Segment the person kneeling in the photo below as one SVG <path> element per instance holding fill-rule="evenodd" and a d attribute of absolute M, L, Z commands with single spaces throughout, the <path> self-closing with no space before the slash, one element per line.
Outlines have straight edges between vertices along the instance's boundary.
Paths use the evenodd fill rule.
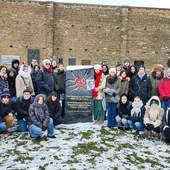
<path fill-rule="evenodd" d="M 160 133 L 161 129 L 162 119 L 164 114 L 164 110 L 161 108 L 161 104 L 159 98 L 157 96 L 153 96 L 147 103 L 146 106 L 147 108 L 145 112 L 144 119 L 144 128 L 148 131 L 146 132 L 151 132 L 149 133 L 147 133 L 146 136 L 147 138 L 147 134 L 152 136 L 155 137 L 157 137 L 160 135 L 157 135 L 158 134 Z M 152 134 L 153 130 L 155 133 L 153 133 Z M 156 136 L 155 135 L 155 134 L 156 132 Z"/>
<path fill-rule="evenodd" d="M 54 134 L 54 129 L 53 120 L 50 116 L 47 105 L 45 103 L 43 95 L 37 95 L 35 99 L 34 98 L 34 103 L 29 107 L 29 111 L 28 128 L 29 132 L 31 137 L 34 138 L 46 137 L 44 138 L 48 137 L 47 136 L 51 138 L 56 138 Z"/>
<path fill-rule="evenodd" d="M 127 119 L 130 114 L 130 113 L 132 106 L 131 102 L 127 99 L 127 95 L 125 94 L 126 93 L 122 94 L 119 102 L 117 106 L 118 112 L 118 116 L 117 114 L 116 119 L 118 126 L 118 128 L 121 129 L 129 130 L 128 120 Z"/>
<path fill-rule="evenodd" d="M 18 120 L 18 128 L 20 132 L 25 132 L 27 129 L 27 124 L 28 114 L 29 116 L 28 112 L 30 105 L 33 103 L 34 99 L 31 95 L 32 91 L 30 88 L 26 88 L 23 92 L 23 96 L 18 97 L 16 103 L 16 110 L 17 114 L 16 116 Z"/>
<path fill-rule="evenodd" d="M 61 105 L 58 99 L 57 98 L 57 94 L 56 92 L 52 92 L 46 99 L 46 103 L 48 107 L 50 115 L 50 116 L 53 120 L 54 126 L 61 124 L 63 121 L 62 116 L 61 118 L 62 110 Z"/>
<path fill-rule="evenodd" d="M 129 117 L 128 118 L 128 123 L 131 129 L 132 128 L 134 130 L 140 131 L 139 132 L 141 135 L 144 131 L 143 118 L 144 118 L 145 108 L 143 103 L 139 96 L 137 96 L 134 98 L 134 102 L 132 104 L 132 109 Z"/>
<path fill-rule="evenodd" d="M 6 131 L 6 133 L 8 133 L 9 134 L 7 130 L 8 127 L 10 127 L 14 120 L 14 117 L 13 116 L 15 112 L 12 102 L 10 100 L 10 93 L 8 89 L 6 88 L 5 88 L 2 93 L 1 95 L 0 110 L 0 133 L 2 133 Z"/>

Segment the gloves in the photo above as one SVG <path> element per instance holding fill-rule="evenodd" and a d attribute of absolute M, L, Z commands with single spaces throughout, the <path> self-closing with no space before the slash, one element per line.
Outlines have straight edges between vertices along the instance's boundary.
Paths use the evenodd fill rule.
<path fill-rule="evenodd" d="M 154 129 L 154 125 L 152 124 L 147 123 L 145 127 L 147 131 L 150 131 Z"/>
<path fill-rule="evenodd" d="M 42 126 L 42 131 L 46 131 L 48 129 L 44 126 Z"/>
<path fill-rule="evenodd" d="M 170 98 L 170 97 L 166 96 L 164 96 L 163 99 L 164 101 L 168 101 Z"/>
<path fill-rule="evenodd" d="M 117 94 L 113 92 L 112 96 L 115 97 L 116 95 Z"/>

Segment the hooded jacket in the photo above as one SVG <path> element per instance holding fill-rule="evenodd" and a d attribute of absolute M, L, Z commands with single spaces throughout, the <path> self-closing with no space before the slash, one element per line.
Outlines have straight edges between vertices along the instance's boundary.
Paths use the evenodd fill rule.
<path fill-rule="evenodd" d="M 13 59 L 11 63 L 11 68 L 15 69 L 16 70 L 16 74 L 18 74 L 19 69 L 19 65 L 20 63 L 18 59 Z M 18 67 L 16 68 L 14 67 L 14 63 L 18 63 Z"/>
<path fill-rule="evenodd" d="M 144 123 L 145 125 L 149 123 L 149 124 L 153 124 L 155 128 L 160 126 L 161 124 L 164 113 L 164 111 L 161 107 L 161 103 L 158 97 L 156 96 L 152 96 L 154 97 L 151 97 L 149 101 L 148 101 L 146 105 L 146 109 L 144 117 Z M 155 106 L 151 105 L 150 107 L 151 102 L 153 99 L 157 100 L 159 103 L 160 104 Z"/>
<path fill-rule="evenodd" d="M 14 68 L 10 68 L 7 73 L 7 77 L 9 88 L 9 89 L 11 96 L 12 97 L 16 96 L 16 87 L 15 82 L 17 74 L 16 70 Z M 14 74 L 15 75 L 11 77 L 10 74 L 12 71 Z"/>
<path fill-rule="evenodd" d="M 34 124 L 35 125 L 42 129 L 43 126 L 47 128 L 45 129 L 47 129 L 50 117 L 50 116 L 47 105 L 46 106 L 45 101 L 43 104 L 39 104 L 38 101 L 39 97 L 44 97 L 41 95 L 37 95 L 35 99 L 34 98 L 34 102 L 29 108 L 29 112 L 28 125 Z"/>

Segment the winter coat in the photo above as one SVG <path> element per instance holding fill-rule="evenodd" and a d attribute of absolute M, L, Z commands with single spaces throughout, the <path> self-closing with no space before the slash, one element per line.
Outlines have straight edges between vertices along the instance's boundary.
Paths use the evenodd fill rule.
<path fill-rule="evenodd" d="M 164 75 L 163 71 L 161 72 L 161 76 L 159 77 L 156 76 L 156 69 L 158 68 L 155 68 L 151 74 L 150 78 L 152 86 L 152 88 L 151 95 L 154 96 L 159 96 L 158 86 L 159 82 L 163 79 Z"/>
<path fill-rule="evenodd" d="M 130 112 L 132 108 L 132 104 L 129 100 L 126 106 L 126 110 L 125 108 L 126 112 L 127 113 L 122 113 L 121 110 L 122 104 L 121 106 L 121 101 L 119 101 L 119 103 L 117 105 L 118 114 L 120 118 L 125 118 L 126 119 L 130 116 Z"/>
<path fill-rule="evenodd" d="M 7 73 L 7 77 L 9 88 L 9 89 L 11 96 L 12 97 L 16 96 L 16 84 L 15 84 L 17 73 L 15 69 L 14 68 L 10 68 Z M 12 77 L 9 75 L 11 71 L 12 72 L 14 73 L 14 76 Z"/>
<path fill-rule="evenodd" d="M 38 98 L 42 95 L 37 95 L 35 99 L 33 104 L 29 107 L 29 112 L 28 125 L 34 124 L 35 125 L 42 129 L 43 125 L 46 129 L 48 128 L 48 124 L 49 122 L 50 116 L 47 105 L 45 103 L 41 104 L 38 104 Z"/>
<path fill-rule="evenodd" d="M 33 100 L 33 97 L 29 97 L 31 98 L 27 100 L 25 100 L 23 96 L 21 96 L 17 98 L 16 103 L 16 108 L 17 116 L 16 116 L 18 120 L 20 120 L 24 118 L 27 120 L 29 115 L 28 112 L 30 106 L 33 102 L 34 98 Z"/>
<path fill-rule="evenodd" d="M 129 81 L 127 80 L 121 80 L 121 84 L 120 97 L 123 93 L 128 94 L 129 88 Z"/>
<path fill-rule="evenodd" d="M 38 73 L 36 77 L 36 83 L 38 90 L 38 94 L 45 94 L 47 96 L 52 92 L 54 91 L 54 80 L 52 72 L 48 73 L 46 69 L 42 68 Z"/>
<path fill-rule="evenodd" d="M 161 107 L 161 104 L 159 98 L 157 96 L 153 96 L 147 103 L 146 105 L 146 109 L 144 117 L 144 124 L 146 125 L 147 123 L 152 124 L 153 124 L 155 128 L 160 126 L 162 122 L 163 114 L 164 116 L 164 111 Z M 150 106 L 150 103 L 152 99 L 158 100 L 159 101 L 159 105 L 155 108 L 155 106 L 153 107 L 154 106 Z"/>
<path fill-rule="evenodd" d="M 128 118 L 130 120 L 134 122 L 143 122 L 144 114 L 145 114 L 145 110 L 146 110 L 144 105 L 142 105 L 142 107 L 140 109 L 141 114 L 137 113 L 137 115 L 134 115 L 132 112 L 133 107 L 133 103 L 132 102 L 132 107 L 130 115 Z M 143 102 L 142 101 L 142 103 L 143 103 Z"/>
<path fill-rule="evenodd" d="M 54 80 L 55 92 L 56 90 L 58 94 L 65 94 L 65 90 L 66 76 L 66 72 L 65 71 L 61 73 L 62 72 L 54 72 L 56 71 L 53 72 Z"/>
<path fill-rule="evenodd" d="M 110 89 L 114 89 L 115 92 L 113 92 L 117 95 L 113 97 L 117 99 L 117 103 L 119 101 L 120 97 L 121 83 L 121 81 L 117 76 L 116 74 L 117 80 L 113 83 L 115 84 L 110 84 L 109 82 L 109 78 L 111 77 L 107 76 L 106 81 L 106 86 L 105 87 Z M 112 99 L 113 96 L 106 93 L 105 92 L 106 98 L 106 102 L 111 102 L 113 98 Z"/>
<path fill-rule="evenodd" d="M 19 65 L 20 63 L 18 59 L 13 59 L 11 63 L 11 68 L 15 69 L 17 75 L 18 75 L 19 69 Z M 16 68 L 14 67 L 14 63 L 18 63 L 18 67 Z"/>
<path fill-rule="evenodd" d="M 14 116 L 15 112 L 14 106 L 10 101 L 9 104 L 3 104 L 1 101 L 0 103 L 0 122 L 2 122 L 2 119 L 10 113 L 12 113 Z"/>
<path fill-rule="evenodd" d="M 9 88 L 7 77 L 4 77 L 3 75 L 3 79 L 0 75 L 0 95 L 4 89 L 6 88 L 10 89 Z"/>
<path fill-rule="evenodd" d="M 164 115 L 163 114 L 162 123 L 163 129 L 165 129 L 165 127 L 168 127 L 169 129 L 170 125 L 170 109 L 169 107 Z"/>
<path fill-rule="evenodd" d="M 35 72 L 34 69 L 31 73 L 31 76 L 34 89 L 35 93 L 36 96 L 38 94 L 38 90 L 36 82 L 36 78 L 39 71 L 37 72 Z"/>
<path fill-rule="evenodd" d="M 52 101 L 46 101 L 47 106 L 48 106 L 50 117 L 53 118 L 53 119 L 58 117 L 61 116 L 62 110 L 61 105 L 58 99 L 54 102 Z"/>
<path fill-rule="evenodd" d="M 163 100 L 163 97 L 166 96 L 170 97 L 170 79 L 169 79 L 166 77 L 160 81 L 158 85 L 158 90 L 160 95 L 159 96 L 160 100 Z M 170 100 L 168 101 L 169 103 L 170 101 Z"/>
<path fill-rule="evenodd" d="M 15 83 L 16 81 L 16 96 L 18 97 L 23 95 L 23 91 L 28 87 L 32 88 L 33 92 L 32 95 L 36 94 L 34 92 L 34 90 L 32 82 L 31 75 L 29 78 L 25 78 L 19 75 L 17 75 L 16 79 Z"/>
<path fill-rule="evenodd" d="M 150 79 L 147 75 L 146 73 L 141 80 L 138 75 L 137 75 L 133 77 L 131 82 L 129 86 L 129 93 L 132 99 L 134 99 L 134 97 L 139 96 L 143 102 L 144 104 L 148 101 L 151 96 L 151 92 L 152 88 Z"/>

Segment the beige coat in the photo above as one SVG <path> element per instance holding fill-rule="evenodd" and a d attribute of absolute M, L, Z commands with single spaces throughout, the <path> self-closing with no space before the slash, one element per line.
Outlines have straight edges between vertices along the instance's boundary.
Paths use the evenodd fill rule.
<path fill-rule="evenodd" d="M 27 78 L 24 78 L 22 80 L 22 77 L 19 75 L 17 75 L 16 79 L 15 83 L 16 81 L 16 96 L 18 97 L 22 95 L 23 95 L 23 91 L 27 88 L 25 87 L 29 87 L 33 89 L 33 91 L 32 95 L 35 95 L 33 86 L 31 77 Z M 25 80 L 25 84 L 23 80 L 24 79 Z"/>
<path fill-rule="evenodd" d="M 146 105 L 146 109 L 144 117 L 144 124 L 146 125 L 147 123 L 152 124 L 153 124 L 155 128 L 160 126 L 162 122 L 163 114 L 164 116 L 164 111 L 161 107 L 160 101 L 158 97 L 157 96 L 153 96 L 147 103 Z M 152 99 L 155 99 L 159 101 L 159 106 L 155 106 L 155 105 L 150 106 L 150 103 Z"/>
<path fill-rule="evenodd" d="M 100 79 L 99 87 L 100 91 L 99 89 L 98 94 L 96 98 L 94 99 L 101 100 L 103 99 L 103 96 L 102 89 L 105 88 L 106 82 L 106 78 L 104 74 L 102 72 L 102 75 Z"/>

